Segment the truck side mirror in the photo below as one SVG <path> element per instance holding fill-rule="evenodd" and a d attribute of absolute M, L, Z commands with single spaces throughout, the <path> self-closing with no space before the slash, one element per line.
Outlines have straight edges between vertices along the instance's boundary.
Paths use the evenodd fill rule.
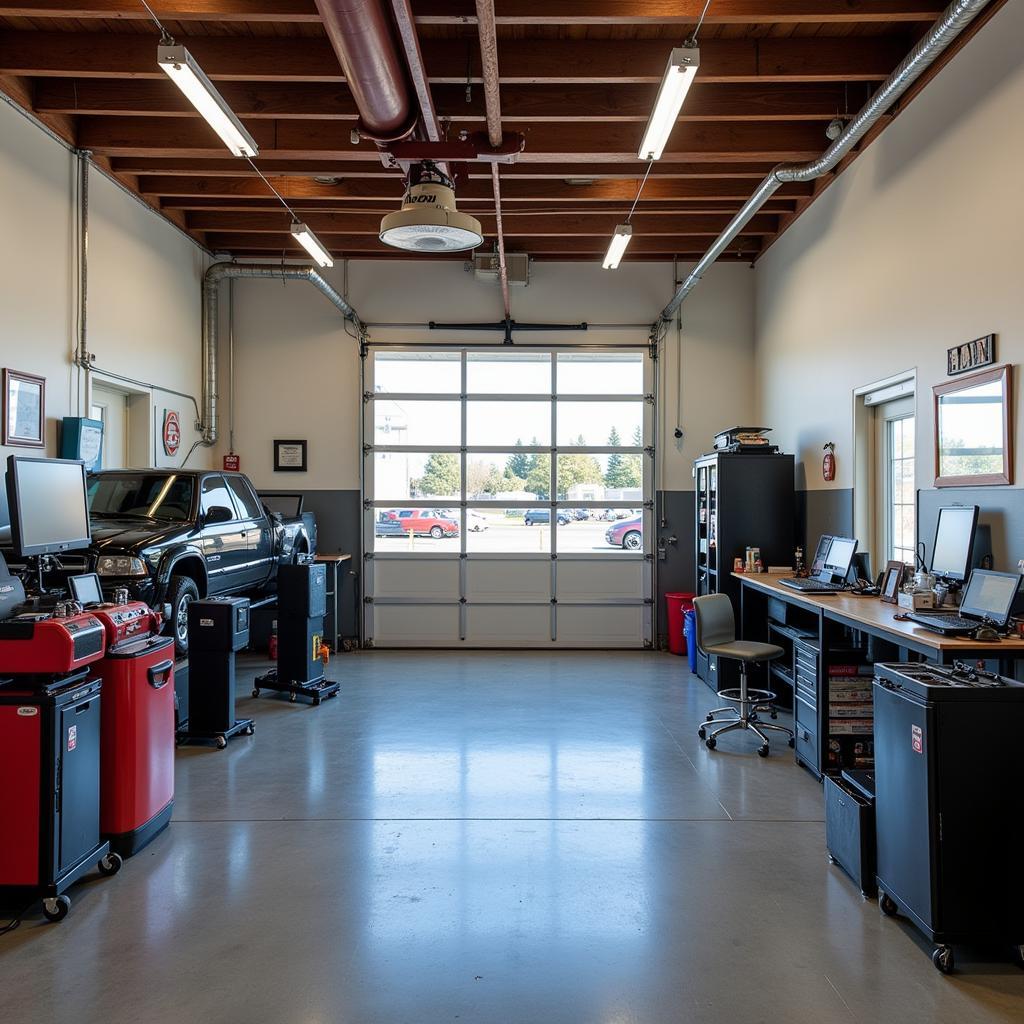
<path fill-rule="evenodd" d="M 234 519 L 234 515 L 232 511 L 226 507 L 222 506 L 212 506 L 205 514 L 204 521 L 206 525 L 212 525 L 229 522 Z"/>

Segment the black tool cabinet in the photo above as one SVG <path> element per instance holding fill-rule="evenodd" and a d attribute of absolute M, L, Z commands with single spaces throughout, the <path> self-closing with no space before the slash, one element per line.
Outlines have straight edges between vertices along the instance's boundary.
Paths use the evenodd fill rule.
<path fill-rule="evenodd" d="M 696 495 L 695 560 L 696 571 L 695 592 L 698 596 L 723 592 L 731 597 L 738 622 L 740 610 L 740 583 L 732 575 L 735 557 L 743 558 L 748 546 L 759 546 L 764 565 L 793 565 L 795 537 L 795 506 L 794 459 L 792 455 L 742 452 L 718 452 L 695 459 L 694 474 Z M 697 674 L 714 689 L 738 685 L 737 663 L 710 658 L 697 650 Z M 765 685 L 767 679 L 753 685 Z"/>

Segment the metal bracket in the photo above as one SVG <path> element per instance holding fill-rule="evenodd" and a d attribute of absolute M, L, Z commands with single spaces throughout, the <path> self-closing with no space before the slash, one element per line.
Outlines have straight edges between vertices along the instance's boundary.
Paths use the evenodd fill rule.
<path fill-rule="evenodd" d="M 372 507 L 372 499 L 363 499 L 363 507 L 364 511 L 369 511 Z"/>
<path fill-rule="evenodd" d="M 653 458 L 656 453 L 655 446 L 646 446 L 643 450 L 646 455 Z"/>
<path fill-rule="evenodd" d="M 557 598 L 551 598 L 550 600 L 550 604 L 553 605 L 557 605 L 558 601 Z"/>
<path fill-rule="evenodd" d="M 645 553 L 644 556 L 644 560 L 648 562 L 652 562 L 653 560 L 653 554 L 651 553 Z"/>
<path fill-rule="evenodd" d="M 366 391 L 363 394 L 363 401 L 368 402 L 372 400 L 374 396 L 374 392 Z"/>
<path fill-rule="evenodd" d="M 373 447 L 370 443 L 363 443 L 363 453 L 364 455 L 368 454 L 372 451 Z"/>
<path fill-rule="evenodd" d="M 652 510 L 654 509 L 654 501 L 650 499 L 643 502 L 643 506 L 645 509 Z"/>
<path fill-rule="evenodd" d="M 644 604 L 649 606 L 654 604 L 654 602 L 653 598 L 648 597 L 643 599 L 644 600 Z"/>
<path fill-rule="evenodd" d="M 652 406 L 655 404 L 655 396 L 652 394 L 645 394 L 644 399 L 645 403 Z"/>
<path fill-rule="evenodd" d="M 459 604 L 461 605 L 465 605 L 468 603 L 468 599 L 462 596 L 459 600 Z"/>
<path fill-rule="evenodd" d="M 364 555 L 364 559 L 367 560 L 371 560 L 375 557 L 373 552 L 365 552 Z"/>
<path fill-rule="evenodd" d="M 363 598 L 364 604 L 370 605 L 374 603 L 374 598 L 371 596 L 366 596 Z"/>

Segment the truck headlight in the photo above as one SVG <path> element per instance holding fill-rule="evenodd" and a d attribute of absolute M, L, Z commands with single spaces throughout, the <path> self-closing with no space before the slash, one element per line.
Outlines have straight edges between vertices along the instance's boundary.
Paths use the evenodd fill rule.
<path fill-rule="evenodd" d="M 149 573 L 144 563 L 140 558 L 128 556 L 101 556 L 98 560 L 96 572 L 102 576 L 145 576 Z"/>

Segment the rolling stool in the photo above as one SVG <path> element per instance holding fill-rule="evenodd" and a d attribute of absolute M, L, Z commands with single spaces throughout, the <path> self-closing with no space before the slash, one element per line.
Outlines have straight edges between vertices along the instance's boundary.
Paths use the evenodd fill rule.
<path fill-rule="evenodd" d="M 697 646 L 707 654 L 739 661 L 741 687 L 718 690 L 718 696 L 737 705 L 714 709 L 707 716 L 707 723 L 716 723 L 715 715 L 727 712 L 735 717 L 709 733 L 706 723 L 698 728 L 698 736 L 704 740 L 708 749 L 715 749 L 718 735 L 737 729 L 750 729 L 763 741 L 757 752 L 761 757 L 768 757 L 769 741 L 763 730 L 772 730 L 787 734 L 789 746 L 794 747 L 794 733 L 785 727 L 760 721 L 759 712 L 767 712 L 775 719 L 776 712 L 773 706 L 777 694 L 767 689 L 752 689 L 748 687 L 749 665 L 772 661 L 786 652 L 776 645 L 736 639 L 734 614 L 730 597 L 721 593 L 697 597 L 694 601 Z"/>

